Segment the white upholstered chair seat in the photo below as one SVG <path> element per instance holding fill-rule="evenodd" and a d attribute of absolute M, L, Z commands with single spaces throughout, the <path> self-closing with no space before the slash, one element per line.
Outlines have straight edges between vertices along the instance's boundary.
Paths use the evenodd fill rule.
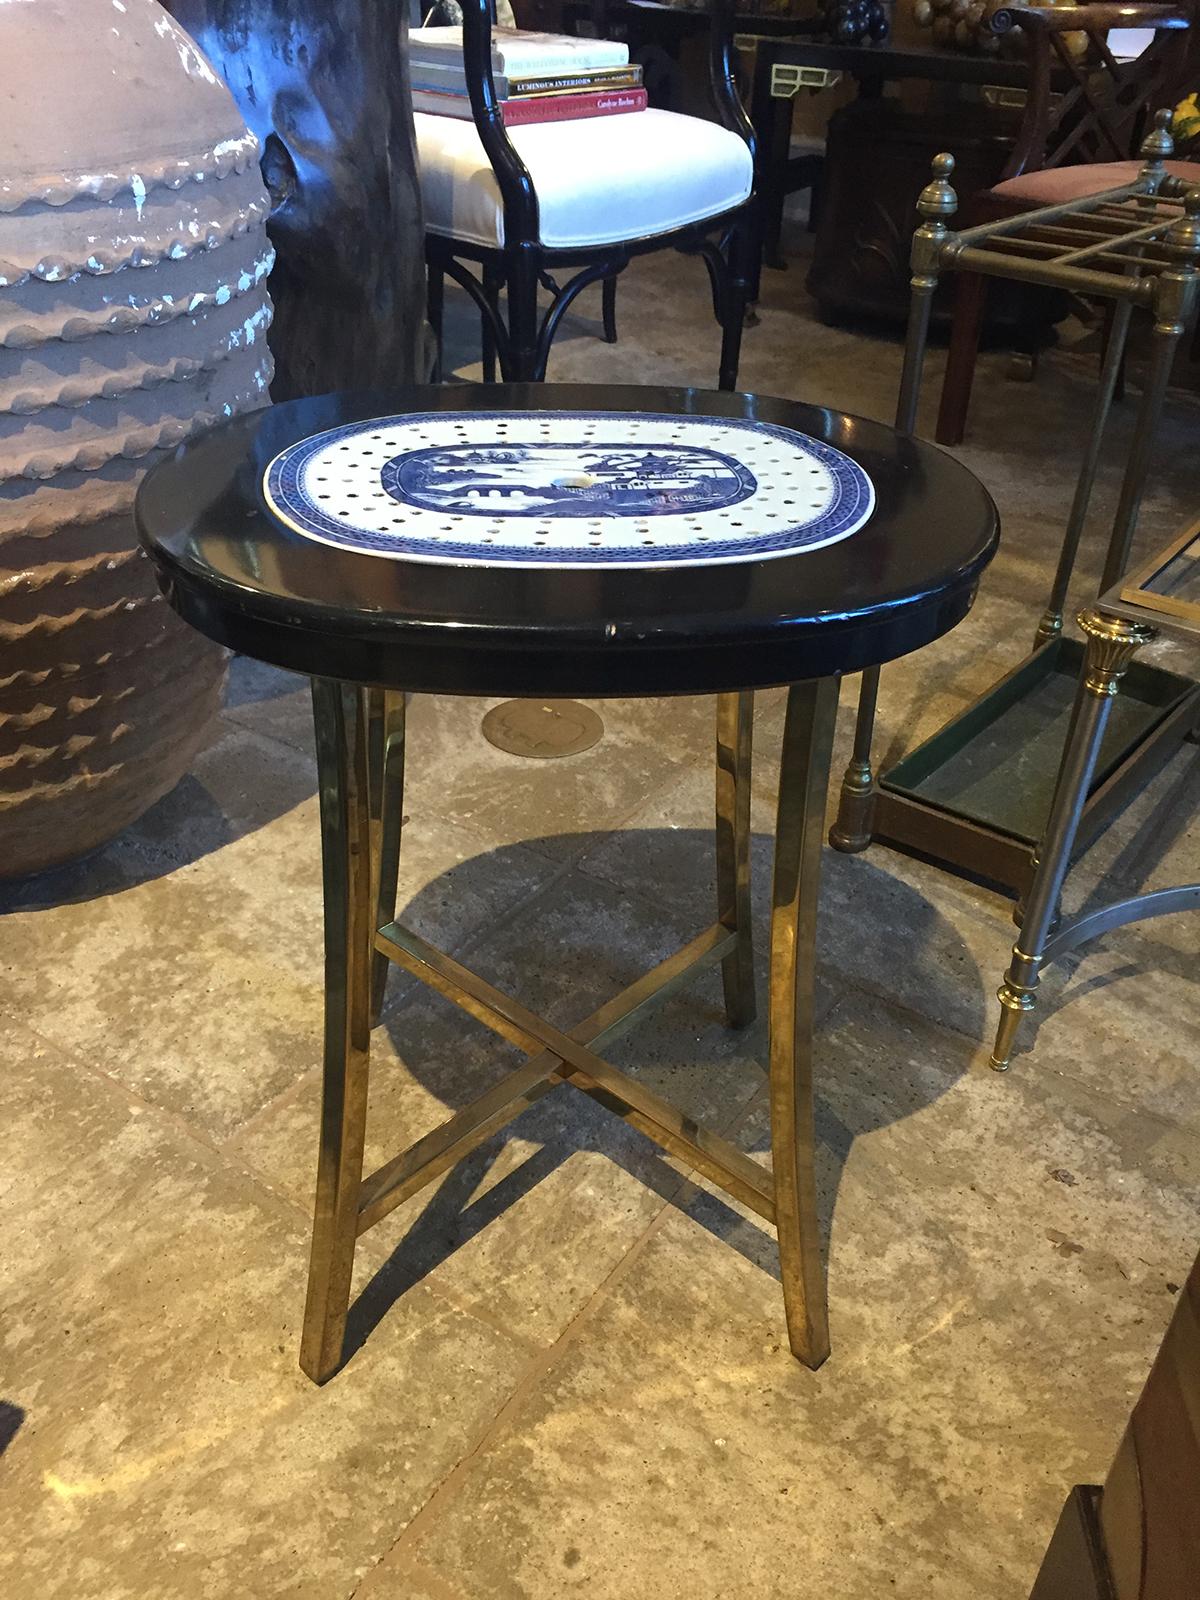
<path fill-rule="evenodd" d="M 528 169 L 538 199 L 541 245 L 553 249 L 583 248 L 664 234 L 732 208 L 747 200 L 753 185 L 752 159 L 744 140 L 718 124 L 657 109 L 640 112 L 510 128 L 507 133 Z M 504 245 L 503 208 L 495 177 L 472 122 L 418 113 L 414 114 L 426 227 L 434 233 L 485 247 Z"/>

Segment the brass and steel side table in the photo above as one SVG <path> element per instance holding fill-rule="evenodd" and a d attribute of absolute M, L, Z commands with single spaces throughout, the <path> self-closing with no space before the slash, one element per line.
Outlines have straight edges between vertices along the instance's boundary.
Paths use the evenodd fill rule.
<path fill-rule="evenodd" d="M 790 1349 L 814 1368 L 830 1350 L 814 1186 L 812 1019 L 818 876 L 839 677 L 923 647 L 963 619 L 998 539 L 996 509 L 977 479 L 951 458 L 882 424 L 754 395 L 645 388 L 493 384 L 293 401 L 189 443 L 145 477 L 137 503 L 138 526 L 169 603 L 192 625 L 227 647 L 311 677 L 319 774 L 326 944 L 324 1082 L 312 1251 L 300 1365 L 321 1383 L 341 1364 L 356 1238 L 554 1086 L 563 1082 L 601 1102 L 777 1228 Z M 395 908 L 401 825 L 406 692 L 499 696 L 716 694 L 716 920 L 675 954 L 570 1029 L 558 1028 L 401 924 Z M 753 691 L 790 684 L 782 739 L 769 951 L 771 1166 L 768 1170 L 605 1061 L 599 1051 L 698 969 L 721 963 L 729 1023 L 748 1023 L 755 1009 L 750 921 L 750 782 Z M 526 1064 L 370 1175 L 362 1176 L 370 1042 L 388 962 L 398 964 L 525 1052 Z"/>
<path fill-rule="evenodd" d="M 1002 1010 L 991 1063 L 998 1071 L 1008 1068 L 1021 1017 L 1033 1009 L 1041 969 L 1093 938 L 1126 924 L 1200 906 L 1200 884 L 1167 887 L 1113 902 L 1067 920 L 1055 922 L 1083 808 L 1113 705 L 1135 653 L 1163 628 L 1200 646 L 1200 526 L 1197 522 L 1136 572 L 1118 583 L 1078 618 L 1088 641 L 1073 716 L 1044 837 L 1038 847 L 1037 864 L 1010 965 L 998 995 Z"/>
<path fill-rule="evenodd" d="M 845 775 L 831 842 L 842 851 L 860 852 L 875 839 L 1021 897 L 1030 887 L 1034 846 L 1043 828 L 1081 647 L 1063 635 L 1063 611 L 1088 512 L 1133 312 L 1140 308 L 1152 316 L 1149 362 L 1107 550 L 1100 592 L 1110 589 L 1128 565 L 1173 359 L 1200 303 L 1200 190 L 1184 193 L 1164 165 L 1172 152 L 1167 113 L 1161 113 L 1143 148 L 1145 162 L 1136 180 L 1115 189 L 955 233 L 946 224 L 957 208 L 951 155 L 935 158 L 933 179 L 919 198 L 920 221 L 912 248 L 912 301 L 896 424 L 909 432 L 915 423 L 933 296 L 943 272 L 955 270 L 1055 287 L 1111 302 L 1114 310 L 1096 405 L 1051 589 L 1029 656 L 957 717 L 882 774 L 871 762 L 879 670 L 863 675 L 853 754 Z M 1192 681 L 1157 668 L 1138 666 L 1121 723 L 1113 722 L 1096 789 L 1086 797 L 1075 844 L 1084 849 L 1200 722 L 1200 688 Z M 1014 751 L 1022 759 L 1018 784 Z"/>

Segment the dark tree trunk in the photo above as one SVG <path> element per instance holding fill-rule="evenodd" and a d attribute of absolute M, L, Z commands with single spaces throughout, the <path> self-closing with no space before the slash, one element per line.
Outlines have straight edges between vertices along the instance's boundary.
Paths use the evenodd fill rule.
<path fill-rule="evenodd" d="M 192 34 L 229 87 L 262 146 L 264 175 L 275 205 L 268 229 L 278 256 L 269 284 L 276 311 L 270 342 L 277 364 L 272 393 L 279 400 L 337 389 L 408 383 L 422 376 L 424 308 L 423 229 L 408 85 L 406 0 L 164 0 L 167 9 Z"/>

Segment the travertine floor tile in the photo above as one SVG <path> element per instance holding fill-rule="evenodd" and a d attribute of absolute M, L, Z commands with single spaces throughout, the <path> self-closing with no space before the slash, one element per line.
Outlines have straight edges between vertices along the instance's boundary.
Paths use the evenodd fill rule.
<path fill-rule="evenodd" d="M 1198 1043 L 1196 1015 L 1198 977 L 1195 956 L 1147 939 L 1139 928 L 1129 928 L 1084 948 L 1060 968 L 1051 968 L 1039 989 L 1037 1008 L 1022 1034 L 1023 1053 L 1014 1057 L 1014 1069 L 1060 1072 L 1131 1107 L 1150 1110 L 1194 1131 L 1200 1131 L 1200 1107 L 1195 1096 Z"/>
<path fill-rule="evenodd" d="M 605 736 L 597 746 L 576 756 L 555 760 L 527 760 L 497 749 L 487 742 L 479 726 L 492 701 L 418 695 L 412 700 L 409 721 L 407 807 L 413 815 L 425 811 L 471 829 L 479 837 L 497 845 L 523 840 L 557 863 L 572 859 L 575 834 L 618 826 L 654 789 L 677 775 L 701 742 L 709 749 L 711 717 L 707 703 L 694 700 L 664 701 L 633 711 L 626 702 L 596 702 L 605 722 Z"/>
<path fill-rule="evenodd" d="M 797 1366 L 782 1343 L 780 1296 L 762 1226 L 699 1194 L 690 1217 L 673 1209 L 580 1326 L 558 1363 L 438 1506 L 414 1528 L 411 1552 L 464 1592 L 513 1600 L 580 1589 L 607 1598 L 653 1589 L 664 1596 L 821 1592 L 957 1600 L 964 1594 L 1024 1595 L 1067 1486 L 1101 1472 L 1164 1325 L 1192 1251 L 1197 1148 L 1150 1119 L 1127 1116 L 1101 1098 L 1064 1099 L 1032 1080 L 981 1074 L 966 1042 L 870 999 L 842 1005 L 824 1028 L 823 1122 L 846 1132 L 841 1153 L 825 1146 L 821 1185 L 826 1207 L 836 1187 L 830 1266 L 834 1354 L 817 1375 Z M 363 1589 L 364 1600 L 387 1594 L 388 1562 Z"/>
<path fill-rule="evenodd" d="M 519 1379 L 526 1360 L 520 1346 L 421 1287 L 412 1293 L 331 1386 L 317 1390 L 298 1372 L 294 1356 L 304 1289 L 305 1224 L 301 1218 L 106 1083 L 44 1048 L 8 1039 L 2 1093 L 14 1181 L 5 1199 L 4 1397 L 25 1415 L 5 1458 L 6 1526 L 22 1530 L 19 1544 L 6 1537 L 0 1561 L 7 1593 L 133 1600 L 281 1593 L 324 1600 L 351 1595 L 359 1578 L 482 1432 Z"/>
<path fill-rule="evenodd" d="M 311 764 L 282 745 L 236 731 L 209 749 L 198 773 L 111 848 L 71 873 L 12 891 L 22 930 L 0 966 L 0 1008 L 36 1018 L 49 1039 L 96 1062 L 143 1096 L 189 1117 L 216 1138 L 228 1133 L 319 1063 L 322 944 L 319 818 Z M 529 897 L 555 870 L 542 854 L 519 845 L 495 853 L 482 848 L 477 836 L 428 812 L 411 818 L 405 832 L 398 903 L 416 930 L 450 948 Z M 169 838 L 179 865 L 171 873 L 163 856 Z M 208 803 L 192 810 L 189 798 L 200 790 Z M 74 889 L 72 900 L 60 893 L 67 877 Z"/>

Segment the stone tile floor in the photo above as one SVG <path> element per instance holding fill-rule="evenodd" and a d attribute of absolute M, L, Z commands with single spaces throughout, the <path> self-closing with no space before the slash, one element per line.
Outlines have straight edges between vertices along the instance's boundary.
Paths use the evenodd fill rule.
<path fill-rule="evenodd" d="M 814 1375 L 787 1354 L 773 1245 L 761 1226 L 566 1088 L 542 1102 L 362 1241 L 347 1368 L 319 1391 L 296 1368 L 316 1127 L 321 974 L 315 785 L 305 686 L 281 673 L 235 661 L 226 712 L 191 776 L 125 836 L 82 866 L 2 891 L 3 1165 L 0 1589 L 13 1597 L 544 1600 L 581 1591 L 604 1600 L 747 1600 L 829 1593 L 843 1600 L 1016 1600 L 1025 1594 L 1068 1486 L 1101 1477 L 1200 1239 L 1195 927 L 1182 917 L 1111 936 L 1046 983 L 1035 1047 L 1003 1078 L 985 1063 L 1012 922 L 1001 900 L 884 850 L 827 860 L 822 915 L 819 1133 L 834 1356 Z M 556 1017 L 572 1021 L 709 917 L 710 702 L 608 703 L 602 744 L 563 763 L 527 764 L 491 749 L 478 733 L 485 702 L 415 702 L 402 895 L 409 921 Z M 985 358 L 966 459 L 1001 503 L 1005 545 L 963 627 L 884 676 L 880 751 L 894 754 L 937 726 L 1014 661 L 1036 623 L 1093 389 L 1087 364 L 1053 356 L 1032 389 L 1008 385 L 1000 356 Z M 369 1155 L 390 1153 L 485 1087 L 507 1063 L 490 1038 L 436 1000 L 394 983 L 377 1044 Z M 764 1029 L 727 1032 L 710 977 L 619 1046 L 621 1061 L 765 1160 Z M 621 343 L 603 346 L 590 294 L 560 340 L 551 376 L 710 383 L 717 354 L 699 267 L 672 259 L 635 264 L 620 288 Z M 888 418 L 900 364 L 897 341 L 823 326 L 811 316 L 796 268 L 767 276 L 761 324 L 746 335 L 743 385 Z M 1200 756 L 1181 754 L 1080 866 L 1071 895 L 1199 876 Z M 1172 399 L 1142 539 L 1157 542 L 1195 502 L 1195 405 Z M 761 933 L 780 695 L 759 703 L 755 860 Z M 1101 503 L 1110 505 L 1130 418 L 1125 408 L 1104 466 Z M 452 330 L 459 372 L 475 373 L 471 322 L 459 306 Z M 1099 513 L 1078 584 L 1082 598 L 1098 567 Z M 852 691 L 839 721 L 838 759 L 847 751 Z"/>

